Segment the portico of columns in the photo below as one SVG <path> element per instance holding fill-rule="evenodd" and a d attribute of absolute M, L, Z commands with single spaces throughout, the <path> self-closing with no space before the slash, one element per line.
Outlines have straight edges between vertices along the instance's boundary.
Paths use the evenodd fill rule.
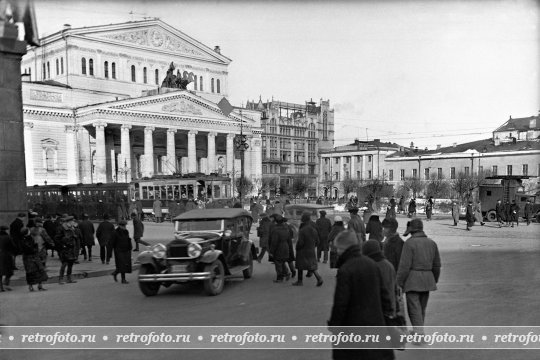
<path fill-rule="evenodd" d="M 111 140 L 113 139 L 104 133 L 106 127 L 111 133 L 115 129 L 120 132 L 120 153 L 117 160 L 118 173 L 117 181 L 131 181 L 135 169 L 133 146 L 133 131 L 142 129 L 144 134 L 143 149 L 141 156 L 141 176 L 146 177 L 152 177 L 155 173 L 155 150 L 154 135 L 157 129 L 155 126 L 138 127 L 128 124 L 116 124 L 99 121 L 92 124 L 95 130 L 94 182 L 106 182 L 113 177 L 111 171 L 115 172 L 115 167 L 111 165 L 115 162 L 115 155 L 114 150 L 108 154 L 106 139 Z M 217 171 L 217 160 L 216 137 L 221 136 L 226 136 L 226 166 L 227 172 L 231 173 L 233 168 L 234 154 L 234 133 L 220 134 L 216 132 L 207 132 L 207 158 L 202 158 L 200 171 L 209 174 Z M 261 145 L 260 134 L 248 140 L 251 145 L 246 154 L 245 172 L 246 176 L 256 176 L 262 172 Z M 183 129 L 166 128 L 166 164 L 162 169 L 161 173 L 170 175 L 177 171 L 176 166 L 177 151 L 175 134 Z M 198 172 L 197 143 L 196 138 L 200 131 L 190 130 L 187 134 L 187 165 L 184 172 L 193 173 Z M 66 136 L 72 136 L 69 131 Z"/>

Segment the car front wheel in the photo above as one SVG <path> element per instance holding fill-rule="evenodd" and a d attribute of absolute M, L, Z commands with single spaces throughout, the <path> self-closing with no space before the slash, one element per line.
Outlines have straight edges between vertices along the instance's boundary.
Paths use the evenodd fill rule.
<path fill-rule="evenodd" d="M 142 293 L 146 296 L 155 296 L 158 292 L 160 287 L 160 283 L 154 282 L 143 282 L 139 281 L 139 287 Z M 154 269 L 149 265 L 144 265 L 140 267 L 139 272 L 140 275 L 153 274 L 155 273 Z"/>
<path fill-rule="evenodd" d="M 213 263 L 206 265 L 204 271 L 210 273 L 210 279 L 204 280 L 204 288 L 206 293 L 211 296 L 219 295 L 223 291 L 225 280 L 224 266 L 220 260 L 213 261 Z"/>

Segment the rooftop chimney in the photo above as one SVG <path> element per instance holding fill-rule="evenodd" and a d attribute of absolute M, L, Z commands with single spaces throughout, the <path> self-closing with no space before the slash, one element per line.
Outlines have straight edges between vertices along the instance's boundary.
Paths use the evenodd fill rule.
<path fill-rule="evenodd" d="M 440 150 L 441 148 L 441 144 L 437 144 L 436 146 L 436 150 Z"/>
<path fill-rule="evenodd" d="M 64 24 L 63 26 L 63 30 L 69 30 L 71 29 L 71 25 L 69 24 Z"/>
<path fill-rule="evenodd" d="M 456 148 L 457 144 L 457 143 L 454 142 L 452 145 L 453 148 Z"/>
<path fill-rule="evenodd" d="M 220 50 L 220 46 L 215 46 L 214 49 L 215 52 L 219 54 L 221 54 Z"/>

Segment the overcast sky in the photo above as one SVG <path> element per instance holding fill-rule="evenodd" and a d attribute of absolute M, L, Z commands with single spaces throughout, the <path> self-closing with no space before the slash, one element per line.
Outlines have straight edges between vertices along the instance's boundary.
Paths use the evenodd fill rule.
<path fill-rule="evenodd" d="M 505 1 L 298 1 L 294 2 L 278 1 L 99 1 L 35 0 L 38 29 L 41 35 L 53 33 L 61 29 L 65 22 L 77 27 L 141 20 L 145 16 L 158 18 L 212 48 L 219 44 L 222 54 L 233 60 L 229 68 L 229 100 L 236 106 L 249 100 L 272 99 L 303 104 L 305 100 L 329 99 L 335 110 L 336 145 L 375 138 L 407 145 L 413 140 L 416 146 L 434 148 L 438 143 L 443 146 L 490 137 L 493 130 L 510 117 L 526 117 L 538 114 L 540 107 L 539 73 L 540 55 L 539 16 L 540 2 L 523 0 Z"/>

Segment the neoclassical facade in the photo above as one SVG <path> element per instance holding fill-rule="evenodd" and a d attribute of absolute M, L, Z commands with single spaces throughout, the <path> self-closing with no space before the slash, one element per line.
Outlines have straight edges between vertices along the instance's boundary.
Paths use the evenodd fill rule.
<path fill-rule="evenodd" d="M 22 62 L 23 81 L 23 99 L 27 180 L 28 185 L 116 182 L 128 182 L 134 179 L 164 174 L 213 173 L 228 174 L 233 177 L 240 175 L 240 155 L 234 148 L 234 137 L 241 133 L 247 136 L 249 149 L 244 156 L 245 175 L 253 180 L 260 179 L 262 175 L 262 148 L 260 116 L 259 112 L 233 108 L 225 99 L 227 95 L 227 66 L 231 61 L 219 53 L 219 49 L 211 49 L 158 20 L 140 22 L 76 29 L 65 29 L 44 39 L 44 48 L 31 49 Z M 186 90 L 162 88 L 161 84 L 171 63 L 176 67 L 177 75 L 192 79 Z M 226 106 L 217 104 L 223 100 Z"/>

